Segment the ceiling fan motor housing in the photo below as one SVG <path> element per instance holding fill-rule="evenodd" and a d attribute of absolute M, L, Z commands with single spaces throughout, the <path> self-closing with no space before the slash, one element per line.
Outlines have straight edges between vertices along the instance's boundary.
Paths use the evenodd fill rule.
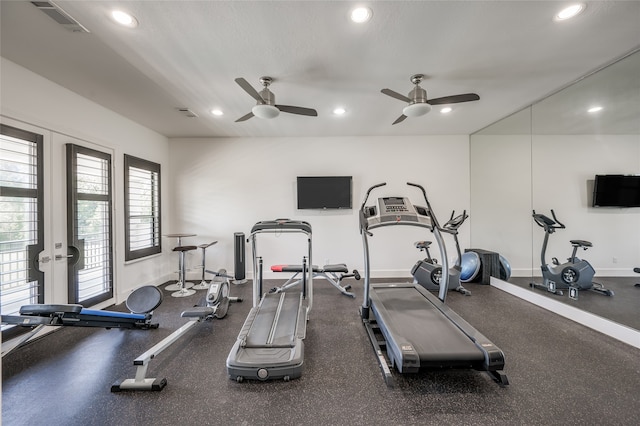
<path fill-rule="evenodd" d="M 427 101 L 427 94 L 426 90 L 417 85 L 416 85 L 413 90 L 410 91 L 408 96 L 411 100 L 411 104 L 420 103 L 426 103 Z"/>
<path fill-rule="evenodd" d="M 263 100 L 263 104 L 270 105 L 275 105 L 275 95 L 266 87 L 261 91 L 259 92 L 260 96 Z"/>

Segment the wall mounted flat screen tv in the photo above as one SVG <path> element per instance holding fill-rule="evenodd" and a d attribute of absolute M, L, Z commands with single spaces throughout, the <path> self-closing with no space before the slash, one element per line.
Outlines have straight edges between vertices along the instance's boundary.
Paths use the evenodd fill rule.
<path fill-rule="evenodd" d="M 640 207 L 640 175 L 596 175 L 595 178 L 593 198 L 593 207 Z"/>
<path fill-rule="evenodd" d="M 352 176 L 305 176 L 297 178 L 297 203 L 298 209 L 352 209 Z"/>

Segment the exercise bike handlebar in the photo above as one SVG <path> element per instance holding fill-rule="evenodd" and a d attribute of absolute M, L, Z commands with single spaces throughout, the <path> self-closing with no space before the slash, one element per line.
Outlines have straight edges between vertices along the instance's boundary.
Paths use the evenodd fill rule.
<path fill-rule="evenodd" d="M 443 231 L 451 234 L 455 234 L 459 228 L 465 221 L 469 217 L 466 213 L 466 210 L 463 210 L 463 213 L 455 217 L 455 210 L 453 210 L 450 218 L 443 226 Z"/>
<path fill-rule="evenodd" d="M 558 220 L 553 209 L 550 209 L 551 213 L 554 219 L 552 219 L 545 215 L 536 213 L 535 210 L 532 211 L 534 220 L 539 226 L 549 230 L 554 229 L 552 230 L 559 229 L 566 229 L 565 225 Z"/>

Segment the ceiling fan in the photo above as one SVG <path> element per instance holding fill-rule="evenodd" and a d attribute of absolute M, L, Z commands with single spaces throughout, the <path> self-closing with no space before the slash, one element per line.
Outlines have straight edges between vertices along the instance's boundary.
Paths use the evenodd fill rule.
<path fill-rule="evenodd" d="M 386 88 L 381 90 L 382 93 L 394 98 L 409 103 L 403 110 L 403 114 L 395 120 L 392 124 L 397 124 L 403 121 L 408 117 L 415 117 L 427 114 L 431 109 L 431 105 L 436 105 L 457 103 L 475 101 L 480 99 L 478 95 L 474 93 L 469 93 L 449 96 L 432 99 L 427 99 L 427 94 L 425 90 L 419 86 L 424 78 L 424 74 L 416 74 L 410 77 L 410 81 L 416 86 L 409 92 L 408 97 Z"/>
<path fill-rule="evenodd" d="M 317 116 L 317 111 L 313 109 L 295 106 L 283 105 L 279 105 L 275 104 L 275 96 L 268 88 L 273 81 L 271 77 L 264 76 L 259 79 L 264 88 L 259 92 L 254 89 L 244 78 L 236 78 L 235 82 L 257 101 L 257 105 L 253 106 L 251 112 L 237 119 L 236 122 L 246 121 L 255 115 L 260 118 L 269 119 L 275 118 L 279 115 L 280 111 L 293 114 L 312 116 Z"/>

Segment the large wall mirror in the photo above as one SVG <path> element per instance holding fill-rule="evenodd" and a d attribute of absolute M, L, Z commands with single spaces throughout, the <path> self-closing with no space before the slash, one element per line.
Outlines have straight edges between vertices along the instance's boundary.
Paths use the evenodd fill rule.
<path fill-rule="evenodd" d="M 551 208 L 567 228 L 551 234 L 547 254 L 547 263 L 554 257 L 562 262 L 571 255 L 570 240 L 580 239 L 591 241 L 594 247 L 578 254 L 590 262 L 596 270 L 595 280 L 612 277 L 622 281 L 625 287 L 613 297 L 600 296 L 572 301 L 566 297 L 557 299 L 565 302 L 625 325 L 640 330 L 640 317 L 636 314 L 640 299 L 640 288 L 633 286 L 640 278 L 632 269 L 640 266 L 640 208 L 610 208 L 592 207 L 593 182 L 596 174 L 640 174 L 640 48 L 635 51 L 570 85 L 550 96 L 470 136 L 471 198 L 471 246 L 499 252 L 510 261 L 513 281 L 527 286 L 532 277 L 540 281 L 540 251 L 545 231 L 533 223 L 532 210 L 548 214 Z"/>

